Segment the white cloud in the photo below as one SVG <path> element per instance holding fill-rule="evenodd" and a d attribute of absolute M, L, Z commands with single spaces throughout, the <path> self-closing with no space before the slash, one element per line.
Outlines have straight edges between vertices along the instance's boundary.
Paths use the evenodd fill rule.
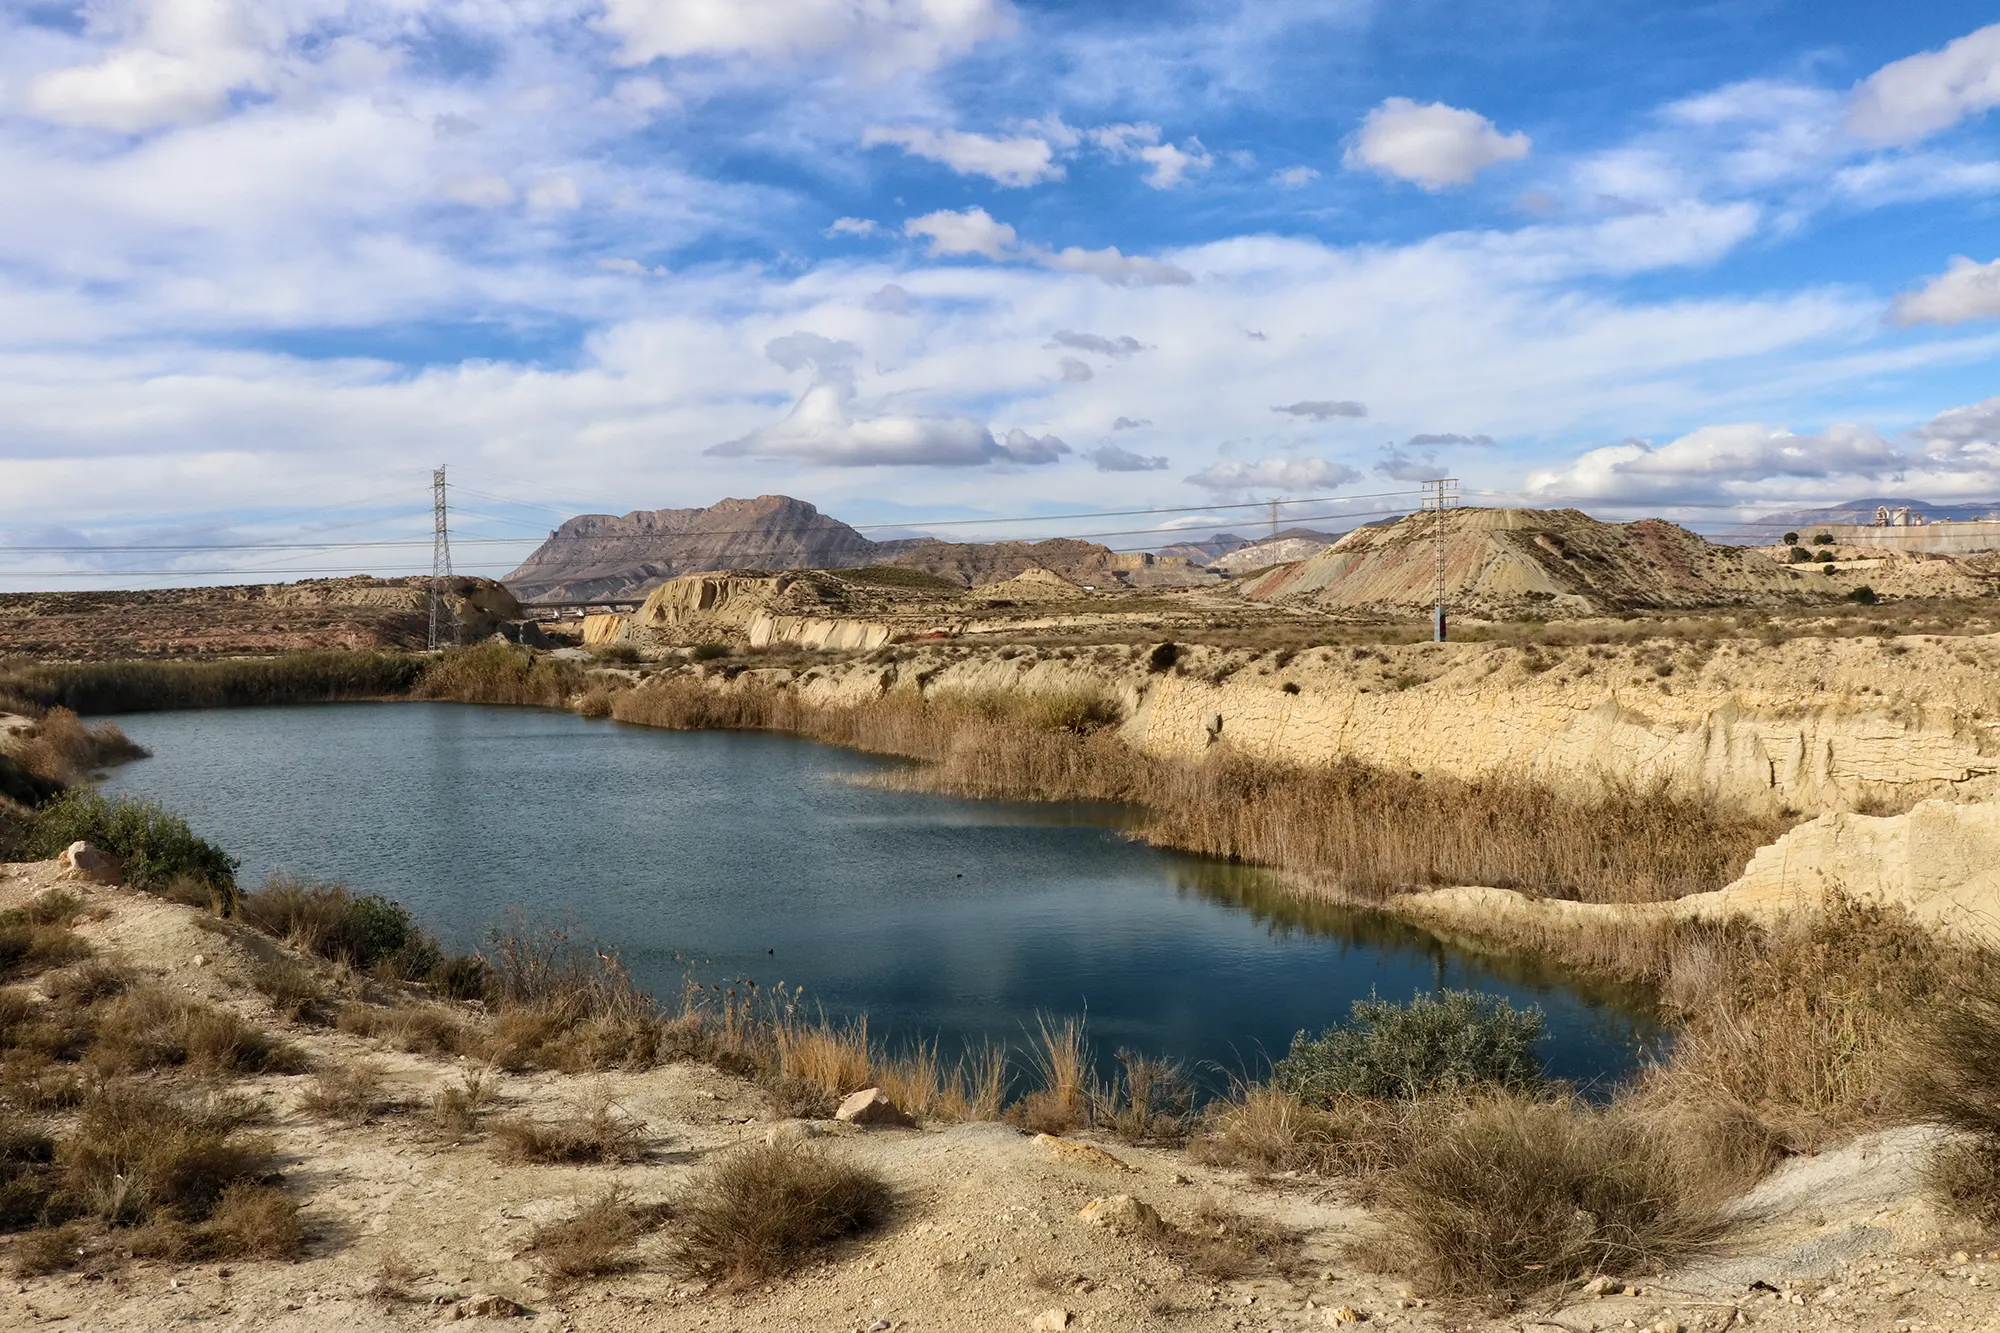
<path fill-rule="evenodd" d="M 1141 418 L 1137 419 L 1121 415 L 1116 417 L 1112 425 L 1113 431 L 1120 431 L 1140 429 L 1151 426 L 1153 423 L 1148 419 Z"/>
<path fill-rule="evenodd" d="M 1051 345 L 1096 353 L 1118 359 L 1127 358 L 1147 349 L 1145 344 L 1128 334 L 1114 337 L 1060 329 L 1054 336 Z"/>
<path fill-rule="evenodd" d="M 1363 474 L 1348 466 L 1322 459 L 1266 457 L 1255 461 L 1227 460 L 1216 463 L 1187 477 L 1188 482 L 1221 495 L 1256 490 L 1296 493 L 1306 491 L 1323 492 L 1359 480 Z"/>
<path fill-rule="evenodd" d="M 829 237 L 845 236 L 866 237 L 874 235 L 878 230 L 878 224 L 873 220 L 854 217 L 842 217 L 837 219 L 822 233 Z"/>
<path fill-rule="evenodd" d="M 577 210 L 581 205 L 581 196 L 576 181 L 567 175 L 555 175 L 538 180 L 529 187 L 524 196 L 530 211 L 549 213 Z"/>
<path fill-rule="evenodd" d="M 1189 138 L 1187 149 L 1160 142 L 1160 126 L 1141 122 L 1102 126 L 1087 132 L 1089 140 L 1114 160 L 1140 160 L 1152 167 L 1144 179 L 1150 187 L 1160 190 L 1170 189 L 1184 183 L 1189 173 L 1206 170 L 1214 160 L 1197 139 Z"/>
<path fill-rule="evenodd" d="M 1135 472 L 1165 470 L 1169 465 L 1169 460 L 1164 456 L 1150 456 L 1142 455 L 1112 444 L 1104 444 L 1084 454 L 1100 472 Z"/>
<path fill-rule="evenodd" d="M 1052 144 L 1038 137 L 1024 136 L 998 138 L 982 134 L 917 127 L 894 127 L 872 126 L 863 134 L 863 146 L 896 145 L 915 156 L 943 164 L 962 175 L 983 175 L 1004 186 L 1023 187 L 1064 177 L 1064 168 L 1054 160 Z"/>
<path fill-rule="evenodd" d="M 442 183 L 442 193 L 454 201 L 475 207 L 486 208 L 504 207 L 514 202 L 516 194 L 512 184 L 504 177 L 494 173 L 451 177 Z"/>
<path fill-rule="evenodd" d="M 1000 463 L 1035 465 L 1051 463 L 1070 449 L 1054 434 L 1037 438 L 1015 428 L 1000 443 L 985 425 L 966 417 L 923 415 L 892 411 L 865 416 L 857 411 L 858 393 L 853 365 L 862 352 L 856 344 L 809 332 L 796 332 L 770 341 L 764 350 L 770 360 L 789 372 L 812 367 L 814 379 L 783 421 L 704 450 L 709 457 L 787 459 L 828 467 L 918 466 L 971 467 Z"/>
<path fill-rule="evenodd" d="M 909 316 L 915 312 L 908 290 L 896 283 L 887 283 L 867 297 L 864 302 L 865 308 L 881 313 Z"/>
<path fill-rule="evenodd" d="M 1367 407 L 1360 402 L 1345 400 L 1305 400 L 1282 406 L 1272 406 L 1271 411 L 1322 422 L 1334 418 L 1358 418 L 1367 416 Z"/>
<path fill-rule="evenodd" d="M 1419 104 L 1405 97 L 1390 97 L 1369 112 L 1356 139 L 1346 152 L 1343 163 L 1351 169 L 1367 168 L 1385 176 L 1411 181 L 1428 191 L 1469 183 L 1479 171 L 1503 162 L 1527 157 L 1532 142 L 1526 133 L 1501 134 L 1487 118 L 1475 112 L 1438 103 Z"/>
<path fill-rule="evenodd" d="M 1964 256 L 1955 256 L 1948 263 L 1947 270 L 1916 290 L 1898 295 L 1892 304 L 1891 317 L 1899 324 L 1907 326 L 1922 323 L 1953 325 L 1971 320 L 2000 317 L 2000 260 L 1980 264 Z"/>
<path fill-rule="evenodd" d="M 1019 239 L 1012 226 L 995 221 L 983 208 L 973 207 L 962 212 L 942 210 L 907 220 L 903 228 L 905 236 L 928 238 L 928 254 L 933 258 L 967 255 L 978 255 L 997 261 L 1009 258 Z"/>
<path fill-rule="evenodd" d="M 996 221 L 980 207 L 960 211 L 942 210 L 906 221 L 904 235 L 927 238 L 931 258 L 976 255 L 996 261 L 1017 260 L 1056 271 L 1087 273 L 1113 286 L 1183 285 L 1193 283 L 1193 276 L 1177 265 L 1149 258 L 1123 255 L 1115 246 L 1093 251 L 1071 246 L 1058 252 L 1034 245 L 1022 245 L 1013 226 Z"/>
<path fill-rule="evenodd" d="M 1617 500 L 1662 500 L 1699 498 L 1726 492 L 1733 486 L 1781 478 L 1815 480 L 1833 477 L 1877 479 L 1898 474 L 1907 464 L 1902 454 L 1871 428 L 1839 423 L 1816 435 L 1802 435 L 1753 423 L 1705 426 L 1658 447 L 1640 439 L 1587 451 L 1565 468 L 1533 470 L 1525 480 L 1528 493 L 1552 499 Z"/>
<path fill-rule="evenodd" d="M 1954 40 L 1941 49 L 1910 56 L 1882 67 L 1855 88 L 1847 119 L 1848 128 L 1865 139 L 1884 144 L 1913 144 L 1964 119 L 2000 105 L 2000 24 L 1990 25 Z"/>
<path fill-rule="evenodd" d="M 650 277 L 663 277 L 670 276 L 670 270 L 663 266 L 649 266 L 627 257 L 610 257 L 598 260 L 598 267 L 605 271 L 631 276 Z"/>
<path fill-rule="evenodd" d="M 903 69 L 930 69 L 987 39 L 1011 32 L 1015 18 L 1006 0 L 606 0 L 598 25 L 622 41 L 621 60 L 634 66 L 660 58 L 712 57 L 801 58 L 836 52 L 848 53 L 865 71 L 879 78 Z"/>
<path fill-rule="evenodd" d="M 1287 188 L 1295 188 L 1303 186 L 1320 176 L 1320 172 L 1311 166 L 1296 165 L 1274 173 L 1271 179 L 1274 183 Z"/>
<path fill-rule="evenodd" d="M 1059 362 L 1060 379 L 1065 382 L 1074 383 L 1088 382 L 1093 379 L 1095 373 L 1090 365 L 1077 358 L 1064 356 Z"/>

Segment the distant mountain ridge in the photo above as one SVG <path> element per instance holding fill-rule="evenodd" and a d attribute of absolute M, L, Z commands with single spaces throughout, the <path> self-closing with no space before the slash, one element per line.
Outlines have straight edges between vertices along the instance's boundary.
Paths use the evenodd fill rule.
<path fill-rule="evenodd" d="M 1907 498 L 1865 498 L 1819 508 L 1781 511 L 1766 514 L 1719 535 L 1719 539 L 1750 544 L 1771 544 L 1777 542 L 1785 530 L 1794 530 L 1815 524 L 1873 524 L 1878 507 L 1892 511 L 1907 507 L 1913 515 L 1921 515 L 1926 522 L 2000 519 L 2000 505 L 1993 502 L 1939 503 Z"/>
<path fill-rule="evenodd" d="M 955 543 L 921 536 L 876 542 L 805 501 L 770 494 L 752 499 L 725 499 L 710 507 L 630 512 L 624 516 L 582 515 L 568 520 L 502 582 L 525 602 L 584 602 L 634 598 L 679 575 L 737 570 L 838 569 L 887 564 L 923 570 L 966 588 L 985 586 L 1039 567 L 1078 584 L 1154 583 L 1193 579 L 1191 572 L 1154 571 L 1147 566 L 1151 556 L 1116 553 L 1095 542 L 1060 537 L 1037 542 Z"/>

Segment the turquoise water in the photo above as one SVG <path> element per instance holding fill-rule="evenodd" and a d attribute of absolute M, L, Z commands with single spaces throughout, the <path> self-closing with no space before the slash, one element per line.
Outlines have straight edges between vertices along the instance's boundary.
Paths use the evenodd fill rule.
<path fill-rule="evenodd" d="M 1632 998 L 1524 964 L 1464 953 L 1379 914 L 1299 902 L 1261 872 L 1157 850 L 1119 836 L 1115 808 L 968 800 L 871 788 L 850 780 L 890 768 L 888 761 L 777 735 L 666 732 L 544 711 L 441 704 L 388 703 L 138 714 L 117 721 L 155 756 L 115 770 L 105 788 L 159 799 L 240 858 L 246 886 L 279 869 L 399 900 L 450 946 L 472 948 L 513 913 L 611 945 L 655 994 L 675 993 L 685 977 L 794 984 L 830 1015 L 867 1014 L 875 1034 L 938 1039 L 946 1053 L 987 1039 L 1021 1044 L 1038 1013 L 1083 1014 L 1101 1059 L 1120 1048 L 1181 1059 L 1213 1085 L 1231 1073 L 1256 1073 L 1302 1029 L 1321 1029 L 1373 991 L 1397 1000 L 1440 985 L 1481 989 L 1548 1011 L 1545 1057 L 1555 1074 L 1598 1087 L 1628 1070 L 1654 1031 Z"/>

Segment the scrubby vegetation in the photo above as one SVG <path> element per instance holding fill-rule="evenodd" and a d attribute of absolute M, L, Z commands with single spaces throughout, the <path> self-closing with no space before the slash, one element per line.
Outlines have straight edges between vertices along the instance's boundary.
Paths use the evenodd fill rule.
<path fill-rule="evenodd" d="M 217 846 L 194 834 L 185 821 L 152 802 L 127 797 L 107 798 L 89 789 L 71 789 L 36 810 L 21 839 L 24 859 L 54 858 L 75 841 L 85 841 L 120 858 L 127 883 L 136 888 L 199 903 L 218 898 L 225 907 L 234 901 L 236 860 Z"/>
<path fill-rule="evenodd" d="M 245 923 L 304 952 L 365 972 L 379 972 L 389 979 L 424 981 L 441 972 L 453 989 L 464 989 L 466 972 L 479 972 L 475 961 L 454 959 L 450 969 L 437 942 L 416 924 L 407 909 L 378 895 L 356 895 L 340 884 L 307 882 L 274 873 L 263 888 L 241 896 L 237 911 Z"/>
<path fill-rule="evenodd" d="M 847 708 L 815 708 L 790 691 L 748 688 L 719 693 L 687 678 L 661 678 L 618 697 L 612 715 L 623 721 L 680 729 L 757 728 L 795 732 L 826 742 L 926 761 L 896 781 L 964 794 L 1130 803 L 1146 812 L 1137 830 L 1150 840 L 1197 853 L 1300 871 L 1346 895 L 1378 900 L 1408 888 L 1471 883 L 1592 902 L 1654 901 L 1717 888 L 1734 876 L 1752 852 L 1784 831 L 1786 820 L 1734 811 L 1658 788 L 1610 790 L 1595 798 L 1573 797 L 1533 781 L 1475 782 L 1392 772 L 1351 760 L 1312 770 L 1244 759 L 1194 763 L 1153 758 L 1128 746 L 1111 731 L 1120 711 L 1108 697 L 1085 693 L 1048 695 L 890 692 L 869 703 Z"/>
<path fill-rule="evenodd" d="M 584 687 L 584 672 L 571 662 L 524 651 L 504 643 L 488 643 L 448 649 L 409 685 L 414 698 L 494 704 L 560 707 Z"/>
<path fill-rule="evenodd" d="M 1468 991 L 1444 990 L 1433 996 L 1418 995 L 1405 1005 L 1372 998 L 1353 1002 L 1349 1024 L 1328 1029 L 1317 1038 L 1297 1033 L 1287 1055 L 1274 1066 L 1272 1083 L 1303 1102 L 1324 1106 L 1343 1098 L 1415 1098 L 1487 1088 L 1530 1091 L 1543 1084 L 1543 1069 L 1536 1047 L 1543 1028 L 1541 1010 L 1518 1011 L 1501 998 Z"/>
<path fill-rule="evenodd" d="M 683 1275 L 741 1288 L 795 1268 L 831 1242 L 885 1220 L 893 1200 L 883 1178 L 814 1145 L 783 1142 L 738 1148 L 701 1174 L 674 1208 L 679 1221 L 669 1262 Z"/>
<path fill-rule="evenodd" d="M 317 702 L 394 697 L 408 693 L 425 668 L 421 656 L 359 651 L 321 651 L 266 658 L 211 661 L 128 661 L 17 665 L 0 672 L 0 697 L 10 696 L 42 709 L 60 707 L 87 714 Z"/>

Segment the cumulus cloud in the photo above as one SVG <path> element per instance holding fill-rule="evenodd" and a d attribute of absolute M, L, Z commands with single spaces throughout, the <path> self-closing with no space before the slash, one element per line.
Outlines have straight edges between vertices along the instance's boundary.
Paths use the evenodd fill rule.
<path fill-rule="evenodd" d="M 904 231 L 906 236 L 927 238 L 930 257 L 976 255 L 996 261 L 1016 260 L 1055 271 L 1087 273 L 1115 287 L 1192 284 L 1193 275 L 1175 265 L 1151 258 L 1123 255 L 1116 246 L 1094 251 L 1071 247 L 1058 251 L 1020 242 L 1014 227 L 994 220 L 983 208 L 975 207 L 962 211 L 942 210 L 906 221 Z"/>
<path fill-rule="evenodd" d="M 982 208 L 974 207 L 963 211 L 942 210 L 907 220 L 904 227 L 904 234 L 912 238 L 922 237 L 928 240 L 928 254 L 934 258 L 968 255 L 977 255 L 997 261 L 1012 257 L 1018 243 L 1017 233 L 1012 226 L 996 221 Z"/>
<path fill-rule="evenodd" d="M 260 25 L 228 0 L 210 2 L 103 8 L 91 16 L 100 31 L 108 30 L 123 40 L 99 61 L 41 71 L 27 83 L 26 107 L 41 119 L 68 126 L 134 133 L 210 119 L 227 111 L 232 91 L 269 89 L 277 69 L 272 49 L 290 37 L 290 22 L 308 22 L 305 15 L 275 14 Z"/>
<path fill-rule="evenodd" d="M 1061 330 L 1054 335 L 1052 345 L 1101 354 L 1115 358 L 1129 357 L 1146 349 L 1147 345 L 1129 335 L 1123 335 L 1113 338 L 1095 334 Z"/>
<path fill-rule="evenodd" d="M 1009 429 L 997 448 L 998 457 L 1003 461 L 1025 465 L 1041 465 L 1056 462 L 1060 456 L 1071 453 L 1070 447 L 1056 435 L 1048 434 L 1037 437 L 1019 428 Z"/>
<path fill-rule="evenodd" d="M 1120 431 L 1140 429 L 1151 426 L 1153 423 L 1148 419 L 1136 419 L 1120 415 L 1114 421 L 1111 428 L 1115 431 Z"/>
<path fill-rule="evenodd" d="M 1016 428 L 1001 443 L 984 424 L 962 417 L 923 416 L 890 412 L 867 417 L 856 410 L 858 395 L 853 366 L 862 351 L 855 343 L 799 331 L 768 342 L 765 355 L 788 372 L 812 367 L 813 381 L 783 421 L 705 449 L 708 456 L 789 459 L 832 467 L 895 466 L 973 467 L 996 463 L 1039 464 L 1053 462 L 1069 448 L 1056 436 L 1033 437 Z"/>
<path fill-rule="evenodd" d="M 1274 183 L 1287 188 L 1296 188 L 1304 185 L 1319 177 L 1320 172 L 1311 166 L 1296 165 L 1274 173 L 1271 179 Z"/>
<path fill-rule="evenodd" d="M 909 292 L 899 284 L 887 283 L 867 297 L 864 303 L 866 308 L 875 312 L 907 316 L 915 313 Z"/>
<path fill-rule="evenodd" d="M 1381 175 L 1414 182 L 1428 192 L 1469 183 L 1480 170 L 1528 156 L 1532 142 L 1526 133 L 1502 134 L 1484 115 L 1441 103 L 1419 104 L 1405 97 L 1390 97 L 1369 112 L 1361 129 L 1343 157 L 1349 169 L 1369 169 Z"/>
<path fill-rule="evenodd" d="M 1358 418 L 1367 416 L 1366 406 L 1359 402 L 1344 400 L 1305 400 L 1282 406 L 1272 406 L 1271 411 L 1319 421 L 1324 421 L 1334 418 Z"/>
<path fill-rule="evenodd" d="M 1164 470 L 1170 465 L 1166 456 L 1146 456 L 1125 449 L 1119 446 L 1106 443 L 1084 454 L 1100 472 L 1130 472 Z"/>
<path fill-rule="evenodd" d="M 1940 49 L 1911 56 L 1885 65 L 1856 87 L 1848 110 L 1847 128 L 1866 139 L 1885 144 L 1915 143 L 1962 120 L 2000 105 L 2000 24 L 1992 24 L 1955 40 Z"/>
<path fill-rule="evenodd" d="M 1712 495 L 1735 484 L 1761 482 L 1777 478 L 1817 480 L 1830 477 L 1883 478 L 1900 474 L 1908 462 L 1892 444 L 1868 426 L 1837 424 L 1820 433 L 1803 435 L 1754 423 L 1705 426 L 1660 446 L 1636 439 L 1586 452 L 1564 468 L 1532 471 L 1525 482 L 1529 494 L 1562 499 L 1670 499 Z"/>
<path fill-rule="evenodd" d="M 1153 189 L 1166 190 L 1184 183 L 1189 173 L 1204 170 L 1212 165 L 1213 159 L 1196 138 L 1189 138 L 1186 149 L 1160 141 L 1161 131 L 1158 125 L 1143 122 L 1103 126 L 1089 131 L 1088 139 L 1114 160 L 1140 160 L 1152 168 L 1143 179 Z"/>
<path fill-rule="evenodd" d="M 1059 361 L 1060 377 L 1064 382 L 1086 382 L 1094 378 L 1094 372 L 1090 365 L 1077 358 L 1065 357 Z"/>
<path fill-rule="evenodd" d="M 842 217 L 837 219 L 822 233 L 829 237 L 845 236 L 866 237 L 874 235 L 878 230 L 878 224 L 873 220 L 854 217 Z"/>
<path fill-rule="evenodd" d="M 1491 436 L 1453 433 L 1425 433 L 1412 436 L 1401 444 L 1383 445 L 1383 458 L 1373 468 L 1377 474 L 1400 480 L 1411 481 L 1427 480 L 1449 475 L 1447 466 L 1440 458 L 1438 450 L 1452 448 L 1497 449 L 1497 442 Z"/>
<path fill-rule="evenodd" d="M 1255 461 L 1225 460 L 1200 470 L 1184 479 L 1197 486 L 1221 494 L 1266 490 L 1290 493 L 1329 490 L 1360 479 L 1363 474 L 1348 466 L 1323 459 L 1266 457 Z"/>
<path fill-rule="evenodd" d="M 975 133 L 924 128 L 873 126 L 864 131 L 863 146 L 895 145 L 914 156 L 946 165 L 959 174 L 984 176 L 1003 186 L 1023 187 L 1064 177 L 1065 167 L 1055 162 L 1052 144 L 1038 137 L 1024 136 L 1001 138 Z"/>
<path fill-rule="evenodd" d="M 1006 0 L 605 0 L 598 26 L 621 41 L 620 59 L 634 66 L 660 58 L 712 57 L 799 58 L 835 52 L 848 53 L 864 70 L 883 77 L 903 69 L 929 69 L 985 40 L 1011 31 L 1015 18 Z"/>
<path fill-rule="evenodd" d="M 1927 323 L 1950 325 L 1976 319 L 2000 317 L 2000 260 L 1980 264 L 1962 255 L 1950 259 L 1946 272 L 1932 279 L 1919 289 L 1898 295 L 1892 304 L 1890 317 L 1903 326 Z"/>

